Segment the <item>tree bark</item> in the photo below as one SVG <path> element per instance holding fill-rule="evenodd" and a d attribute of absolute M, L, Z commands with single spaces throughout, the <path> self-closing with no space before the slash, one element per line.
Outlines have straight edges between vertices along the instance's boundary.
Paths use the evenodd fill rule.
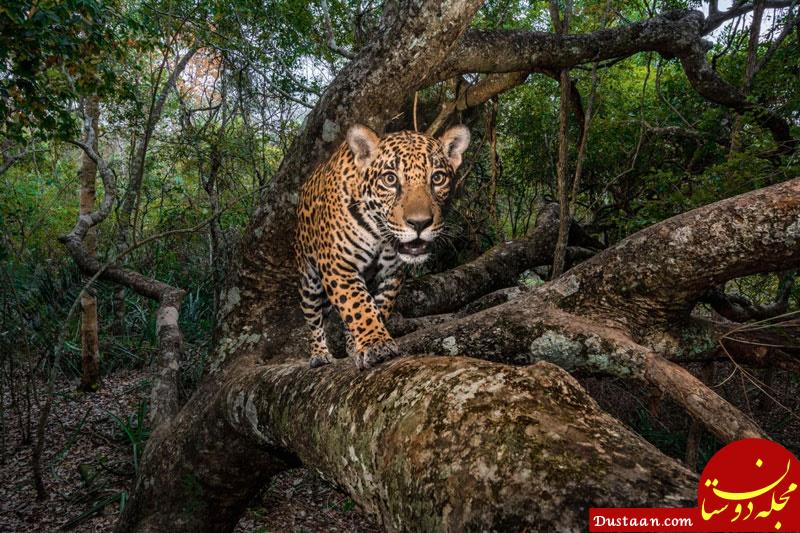
<path fill-rule="evenodd" d="M 95 392 L 101 388 L 100 354 L 98 332 L 97 299 L 92 287 L 82 293 L 80 302 L 81 308 L 81 324 L 80 329 L 81 335 L 82 371 L 79 389 L 86 392 Z M 80 186 L 79 201 L 79 215 L 91 214 L 95 210 L 97 165 L 86 153 L 82 153 L 82 161 L 79 173 Z M 97 151 L 100 110 L 99 105 L 99 97 L 94 96 L 87 98 L 84 104 L 84 113 L 91 119 L 93 131 L 93 149 Z M 95 257 L 96 251 L 96 227 L 90 227 L 87 232 L 84 241 L 87 254 L 91 257 Z"/>
<path fill-rule="evenodd" d="M 452 531 L 506 529 L 518 530 L 557 523 L 566 530 L 584 529 L 588 505 L 681 506 L 693 505 L 696 476 L 666 457 L 601 410 L 569 374 L 546 362 L 520 369 L 465 358 L 411 358 L 394 361 L 366 375 L 344 362 L 317 372 L 303 362 L 264 366 L 229 373 L 226 381 L 204 406 L 176 419 L 162 453 L 155 454 L 151 445 L 135 490 L 149 484 L 158 488 L 146 492 L 125 512 L 119 531 L 229 531 L 247 498 L 255 493 L 268 475 L 299 460 L 340 485 L 368 512 L 376 514 L 387 531 Z M 198 434 L 211 446 L 197 447 Z M 256 443 L 270 454 L 257 452 Z M 251 447 L 241 444 L 246 435 Z"/>

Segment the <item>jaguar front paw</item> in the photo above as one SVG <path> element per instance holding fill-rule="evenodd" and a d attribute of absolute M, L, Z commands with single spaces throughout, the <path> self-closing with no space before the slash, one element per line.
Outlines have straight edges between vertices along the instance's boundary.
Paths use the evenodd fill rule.
<path fill-rule="evenodd" d="M 394 357 L 399 354 L 399 349 L 395 341 L 391 339 L 387 341 L 378 342 L 368 346 L 362 350 L 356 353 L 354 358 L 356 366 L 361 370 L 365 370 Z"/>

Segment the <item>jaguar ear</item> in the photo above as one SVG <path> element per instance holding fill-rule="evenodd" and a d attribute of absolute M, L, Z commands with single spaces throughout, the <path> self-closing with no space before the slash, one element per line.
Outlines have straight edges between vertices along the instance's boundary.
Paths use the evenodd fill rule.
<path fill-rule="evenodd" d="M 377 148 L 380 140 L 377 134 L 373 130 L 366 126 L 359 124 L 355 124 L 349 128 L 346 136 L 346 140 L 355 158 L 355 162 L 360 171 L 366 168 L 373 160 L 377 154 Z"/>
<path fill-rule="evenodd" d="M 457 125 L 448 129 L 439 139 L 443 146 L 445 155 L 447 156 L 454 170 L 458 168 L 462 161 L 462 154 L 466 149 L 470 141 L 471 136 L 467 127 L 463 125 Z"/>

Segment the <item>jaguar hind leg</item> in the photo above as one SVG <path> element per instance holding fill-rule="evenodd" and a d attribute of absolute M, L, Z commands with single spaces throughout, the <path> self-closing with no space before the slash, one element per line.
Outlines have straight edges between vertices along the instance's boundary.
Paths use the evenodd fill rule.
<path fill-rule="evenodd" d="M 326 335 L 324 329 L 324 316 L 328 302 L 318 277 L 307 273 L 302 276 L 300 285 L 301 301 L 301 307 L 309 329 L 311 355 L 309 361 L 310 367 L 314 368 L 326 365 L 332 362 L 332 357 L 328 349 Z"/>

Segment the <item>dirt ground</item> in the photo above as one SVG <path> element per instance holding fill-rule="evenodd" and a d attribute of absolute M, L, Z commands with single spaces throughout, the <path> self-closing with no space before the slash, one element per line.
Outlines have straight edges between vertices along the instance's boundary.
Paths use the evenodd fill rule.
<path fill-rule="evenodd" d="M 9 397 L 2 398 L 4 408 L 0 442 L 0 532 L 45 532 L 61 530 L 84 532 L 106 532 L 111 530 L 132 482 L 135 471 L 133 443 L 138 441 L 138 412 L 148 390 L 146 373 L 124 371 L 106 377 L 101 391 L 92 395 L 75 392 L 75 383 L 64 382 L 59 384 L 50 419 L 42 464 L 45 484 L 49 494 L 46 501 L 37 501 L 31 473 L 32 447 L 24 441 L 17 413 L 10 407 Z M 370 533 L 381 530 L 370 517 L 364 515 L 350 499 L 306 469 L 295 469 L 277 476 L 251 506 L 236 528 L 235 532 L 345 532 Z M 31 421 L 34 435 L 39 409 L 31 410 Z"/>

